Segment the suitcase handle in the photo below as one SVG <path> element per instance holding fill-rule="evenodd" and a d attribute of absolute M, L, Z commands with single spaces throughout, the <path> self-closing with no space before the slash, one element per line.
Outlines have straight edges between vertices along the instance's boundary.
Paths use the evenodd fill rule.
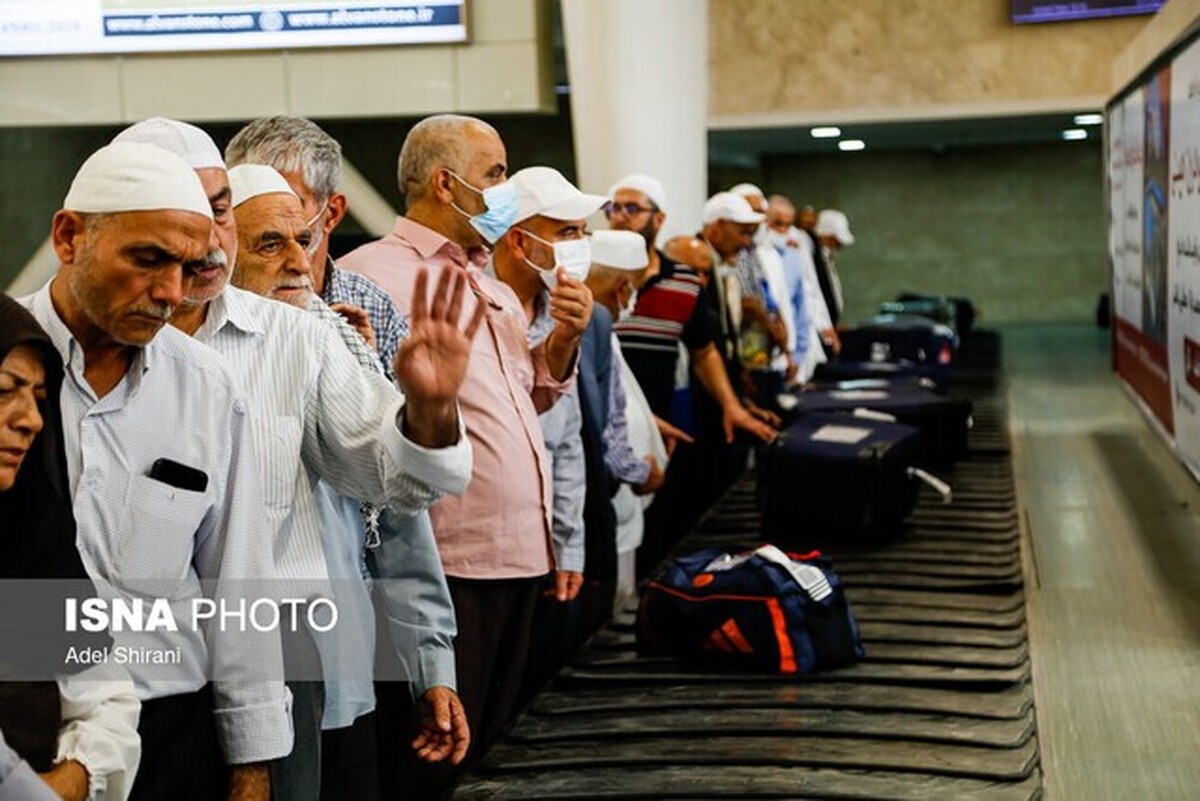
<path fill-rule="evenodd" d="M 895 416 L 887 413 L 862 407 L 853 409 L 852 416 L 861 419 L 866 419 L 888 423 L 895 423 L 899 421 Z"/>
<path fill-rule="evenodd" d="M 819 602 L 832 594 L 832 588 L 823 572 L 819 568 L 793 561 L 775 545 L 767 544 L 756 549 L 754 553 L 767 561 L 782 567 L 813 600 Z"/>
<path fill-rule="evenodd" d="M 939 493 L 943 504 L 947 504 L 951 503 L 953 496 L 952 489 L 950 485 L 926 471 L 918 467 L 909 467 L 907 471 L 908 475 L 919 479 Z"/>

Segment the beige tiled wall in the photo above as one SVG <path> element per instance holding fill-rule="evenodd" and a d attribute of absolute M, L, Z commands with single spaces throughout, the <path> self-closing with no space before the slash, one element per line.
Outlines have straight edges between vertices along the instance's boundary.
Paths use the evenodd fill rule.
<path fill-rule="evenodd" d="M 1011 25 L 1005 0 L 710 0 L 710 114 L 717 124 L 735 124 L 740 118 L 769 117 L 776 121 L 851 120 L 1014 113 L 1101 104 L 1111 93 L 1112 61 L 1147 24 L 1147 16 L 1033 25 Z"/>

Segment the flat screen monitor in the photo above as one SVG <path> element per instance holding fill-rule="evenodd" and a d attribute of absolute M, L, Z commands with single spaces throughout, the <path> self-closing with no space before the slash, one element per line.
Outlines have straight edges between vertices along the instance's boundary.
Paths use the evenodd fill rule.
<path fill-rule="evenodd" d="M 298 48 L 466 42 L 466 0 L 373 0 L 129 0 L 0 0 L 0 56 L 28 56 Z"/>
<path fill-rule="evenodd" d="M 1036 23 L 1088 19 L 1138 14 L 1153 14 L 1164 5 L 1167 0 L 1071 0 L 1056 2 L 1049 0 L 1011 0 L 1011 18 L 1014 23 Z"/>

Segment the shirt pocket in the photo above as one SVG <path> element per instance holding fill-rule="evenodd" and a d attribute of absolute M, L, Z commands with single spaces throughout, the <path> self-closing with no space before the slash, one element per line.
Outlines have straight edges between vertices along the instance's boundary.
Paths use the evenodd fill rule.
<path fill-rule="evenodd" d="M 263 500 L 268 508 L 285 512 L 290 511 L 295 497 L 299 473 L 303 431 L 300 418 L 291 416 L 276 416 L 256 422 L 255 429 L 258 435 L 257 458 L 262 479 Z"/>
<path fill-rule="evenodd" d="M 205 493 L 180 489 L 143 475 L 131 477 L 125 498 L 123 523 L 114 568 L 121 587 L 126 591 L 137 592 L 141 588 L 146 594 L 171 597 L 191 571 L 196 534 L 210 506 L 209 498 Z M 166 582 L 161 586 L 147 586 L 145 582 Z"/>

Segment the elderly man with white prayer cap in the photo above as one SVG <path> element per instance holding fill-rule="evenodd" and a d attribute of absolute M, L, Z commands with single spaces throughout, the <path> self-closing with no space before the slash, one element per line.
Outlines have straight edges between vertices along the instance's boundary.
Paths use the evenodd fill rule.
<path fill-rule="evenodd" d="M 308 265 L 303 246 L 308 235 L 296 195 L 278 171 L 261 165 L 244 165 L 222 174 L 237 256 L 233 285 L 200 303 L 196 338 L 225 355 L 244 386 L 254 415 L 254 433 L 266 454 L 261 466 L 267 496 L 265 512 L 275 538 L 279 576 L 292 581 L 333 579 L 345 625 L 325 637 L 318 636 L 308 660 L 289 660 L 299 678 L 311 678 L 314 658 L 328 680 L 323 701 L 310 683 L 295 684 L 296 751 L 270 767 L 273 799 L 348 797 L 375 798 L 373 766 L 362 761 L 374 736 L 371 683 L 373 616 L 360 573 L 365 538 L 360 499 L 413 517 L 442 495 L 460 492 L 470 478 L 471 450 L 457 416 L 455 375 L 461 380 L 477 319 L 461 331 L 457 320 L 464 286 L 441 282 L 431 304 L 415 309 L 410 337 L 395 361 L 407 395 L 401 395 L 383 376 L 375 356 L 348 325 L 308 290 Z M 420 743 L 427 759 L 460 757 L 469 736 L 453 713 L 461 708 L 451 687 L 428 688 L 445 695 Z M 410 532 L 405 548 L 425 574 L 405 576 L 424 598 L 448 596 L 430 528 Z M 161 135 L 164 126 L 135 125 L 121 135 L 125 138 Z M 324 767 L 317 744 L 323 729 L 340 740 L 329 745 Z M 192 140 L 208 135 L 185 123 L 165 121 Z M 423 610 L 388 608 L 389 616 L 416 620 Z M 355 763 L 351 771 L 327 757 L 340 752 Z M 339 773 L 322 791 L 322 768 Z M 417 296 L 426 297 L 425 276 L 417 276 Z M 423 663 L 424 655 L 404 654 L 409 664 Z"/>
<path fill-rule="evenodd" d="M 263 501 L 244 396 L 221 357 L 165 324 L 186 296 L 213 240 L 213 214 L 197 173 L 177 156 L 152 145 L 122 142 L 103 147 L 84 162 L 52 224 L 52 242 L 62 266 L 50 283 L 24 301 L 61 353 L 69 379 L 63 382 L 61 401 L 69 479 L 82 559 L 100 594 L 109 598 L 162 597 L 180 630 L 113 631 L 116 648 L 169 662 L 157 669 L 149 661 L 129 666 L 140 698 L 143 756 L 131 799 L 223 797 L 230 792 L 230 764 L 236 789 L 252 788 L 266 771 L 256 765 L 290 752 L 292 735 L 277 632 L 248 642 L 191 627 L 192 602 L 201 596 L 200 580 L 275 576 L 269 533 L 261 516 Z M 210 684 L 208 670 L 213 661 L 222 665 L 221 675 Z"/>

